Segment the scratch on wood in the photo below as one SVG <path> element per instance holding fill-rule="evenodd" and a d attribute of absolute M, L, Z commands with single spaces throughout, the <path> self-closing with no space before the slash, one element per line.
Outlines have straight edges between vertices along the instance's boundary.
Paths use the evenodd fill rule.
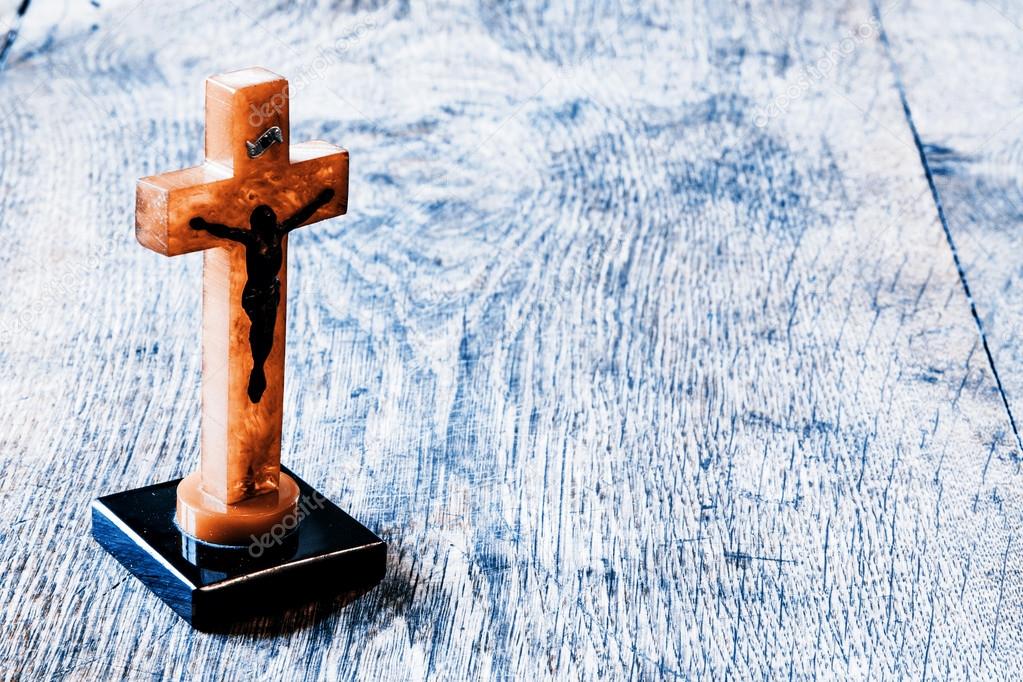
<path fill-rule="evenodd" d="M 0 73 L 4 69 L 10 52 L 18 36 L 23 19 L 28 9 L 31 0 L 22 0 L 16 10 L 14 21 L 8 28 L 0 45 Z"/>

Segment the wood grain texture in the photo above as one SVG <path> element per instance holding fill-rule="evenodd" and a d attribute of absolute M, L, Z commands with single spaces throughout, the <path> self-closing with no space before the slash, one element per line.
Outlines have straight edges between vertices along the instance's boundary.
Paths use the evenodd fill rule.
<path fill-rule="evenodd" d="M 916 2 L 896 4 L 886 18 L 891 50 L 898 67 L 906 103 L 912 113 L 920 148 L 967 286 L 973 296 L 977 316 L 1014 421 L 1017 440 L 1023 409 L 1023 301 L 1019 294 L 1023 273 L 1023 144 L 1023 81 L 1023 7 L 995 0 L 976 3 L 944 2 L 922 5 Z M 930 42 L 947 46 L 940 50 L 925 48 Z"/>
<path fill-rule="evenodd" d="M 886 50 L 865 1 L 816 10 L 718 3 L 531 5 L 370 3 L 204 4 L 182 9 L 133 1 L 105 3 L 91 15 L 28 12 L 4 74 L 0 158 L 5 334 L 0 349 L 2 670 L 15 679 L 501 679 L 998 678 L 1023 668 L 1020 529 L 1023 508 L 1016 442 L 929 189 Z M 198 161 L 202 77 L 259 63 L 296 83 L 293 137 L 333 139 L 352 152 L 349 216 L 292 237 L 283 461 L 390 543 L 388 575 L 376 590 L 339 610 L 318 605 L 220 637 L 193 633 L 88 538 L 88 502 L 96 494 L 168 479 L 190 470 L 199 444 L 199 258 L 176 264 L 137 248 L 131 232 L 133 178 Z"/>

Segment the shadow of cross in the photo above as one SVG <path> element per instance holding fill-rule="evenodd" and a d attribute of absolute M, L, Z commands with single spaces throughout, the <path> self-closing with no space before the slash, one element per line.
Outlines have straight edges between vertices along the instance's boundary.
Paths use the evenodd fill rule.
<path fill-rule="evenodd" d="M 283 77 L 257 67 L 210 77 L 206 82 L 205 161 L 201 165 L 138 180 L 136 200 L 136 237 L 143 246 L 167 256 L 204 251 L 201 459 L 200 476 L 202 491 L 223 504 L 232 504 L 277 490 L 279 484 L 285 343 L 287 232 L 301 225 L 346 213 L 348 186 L 348 151 L 322 141 L 289 144 L 288 83 Z"/>

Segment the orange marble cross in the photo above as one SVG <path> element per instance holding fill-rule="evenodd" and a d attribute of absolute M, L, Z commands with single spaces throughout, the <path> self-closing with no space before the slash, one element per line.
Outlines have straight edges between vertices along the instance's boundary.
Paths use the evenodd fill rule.
<path fill-rule="evenodd" d="M 179 487 L 178 523 L 200 539 L 227 542 L 236 531 L 217 531 L 220 516 L 253 517 L 253 523 L 266 525 L 266 514 L 279 514 L 293 491 L 281 481 L 280 463 L 285 343 L 287 234 L 296 227 L 346 213 L 348 189 L 348 151 L 322 141 L 289 144 L 288 81 L 264 69 L 252 68 L 211 77 L 206 82 L 205 160 L 201 165 L 138 180 L 136 202 L 136 237 L 141 244 L 165 256 L 204 251 L 201 467 L 192 477 L 188 495 Z"/>

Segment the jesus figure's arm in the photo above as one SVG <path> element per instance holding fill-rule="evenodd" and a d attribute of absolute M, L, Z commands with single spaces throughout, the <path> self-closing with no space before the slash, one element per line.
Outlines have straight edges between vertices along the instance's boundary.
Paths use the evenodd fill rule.
<path fill-rule="evenodd" d="M 295 229 L 300 226 L 313 216 L 314 213 L 330 201 L 334 197 L 335 193 L 333 189 L 327 188 L 320 192 L 314 200 L 286 220 L 281 223 L 279 228 L 282 233 L 287 233 Z"/>
<path fill-rule="evenodd" d="M 216 237 L 230 240 L 242 243 L 247 243 L 251 238 L 250 231 L 218 224 L 210 223 L 199 217 L 195 217 L 188 223 L 193 230 L 204 230 Z"/>

